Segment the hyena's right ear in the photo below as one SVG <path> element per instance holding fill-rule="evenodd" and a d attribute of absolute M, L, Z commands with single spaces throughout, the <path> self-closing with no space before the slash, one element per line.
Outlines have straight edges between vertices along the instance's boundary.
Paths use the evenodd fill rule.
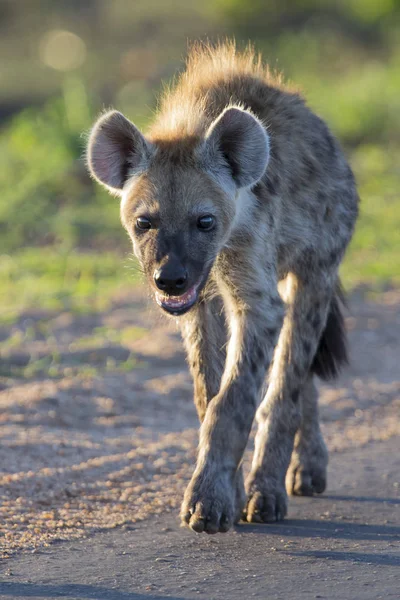
<path fill-rule="evenodd" d="M 152 153 L 152 146 L 144 137 L 134 124 L 117 111 L 110 111 L 102 116 L 93 127 L 89 138 L 87 152 L 87 163 L 92 176 L 114 194 L 121 195 L 122 189 L 128 177 L 136 171 L 145 169 Z"/>

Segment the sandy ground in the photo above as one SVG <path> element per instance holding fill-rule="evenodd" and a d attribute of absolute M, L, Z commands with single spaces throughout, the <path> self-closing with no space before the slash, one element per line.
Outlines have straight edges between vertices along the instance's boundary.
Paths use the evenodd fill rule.
<path fill-rule="evenodd" d="M 97 315 L 54 314 L 37 309 L 21 316 L 17 323 L 0 328 L 1 353 L 0 402 L 0 496 L 1 552 L 4 559 L 21 552 L 40 553 L 57 540 L 83 539 L 96 532 L 117 528 L 120 532 L 134 530 L 143 519 L 157 515 L 175 522 L 184 488 L 191 474 L 197 439 L 197 422 L 191 394 L 192 390 L 179 335 L 173 322 L 166 322 L 146 303 L 139 289 L 130 297 L 117 300 L 110 311 Z M 400 291 L 383 293 L 378 302 L 369 302 L 356 295 L 350 301 L 350 313 L 347 320 L 351 343 L 352 365 L 336 385 L 321 385 L 321 415 L 324 434 L 333 457 L 340 452 L 349 457 L 378 442 L 389 444 L 392 452 L 399 449 L 400 371 Z M 391 492 L 399 497 L 399 472 L 391 482 Z M 300 501 L 292 500 L 290 510 L 292 516 Z"/>
<path fill-rule="evenodd" d="M 62 598 L 66 600 L 158 600 L 167 599 L 242 600 L 247 597 L 262 600 L 308 600 L 318 598 L 329 600 L 398 600 L 400 575 L 400 499 L 395 484 L 399 482 L 400 458 L 398 452 L 398 440 L 393 437 L 383 442 L 369 442 L 365 445 L 331 454 L 330 481 L 327 493 L 315 498 L 292 498 L 290 517 L 282 523 L 265 525 L 240 524 L 227 534 L 214 536 L 200 535 L 179 527 L 176 515 L 164 513 L 142 521 L 126 530 L 118 528 L 43 548 L 33 554 L 25 553 L 5 562 L 8 567 L 0 579 L 0 600 L 19 598 L 42 600 Z"/>

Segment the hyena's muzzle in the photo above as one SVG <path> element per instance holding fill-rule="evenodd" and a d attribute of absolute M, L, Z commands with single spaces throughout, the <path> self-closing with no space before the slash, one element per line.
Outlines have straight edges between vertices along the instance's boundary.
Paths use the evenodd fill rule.
<path fill-rule="evenodd" d="M 174 316 L 179 316 L 184 314 L 190 310 L 198 301 L 202 290 L 207 280 L 210 269 L 187 268 L 181 260 L 175 255 L 171 255 L 163 263 L 163 264 L 154 270 L 152 286 L 155 290 L 155 299 L 158 305 L 166 312 Z"/>

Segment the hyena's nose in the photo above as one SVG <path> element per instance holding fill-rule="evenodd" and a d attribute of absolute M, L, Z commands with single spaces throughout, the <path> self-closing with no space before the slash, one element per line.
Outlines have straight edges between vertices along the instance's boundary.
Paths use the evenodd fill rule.
<path fill-rule="evenodd" d="M 183 294 L 186 290 L 188 277 L 185 268 L 181 265 L 167 264 L 166 264 L 154 272 L 154 280 L 157 287 L 167 294 L 177 296 Z"/>

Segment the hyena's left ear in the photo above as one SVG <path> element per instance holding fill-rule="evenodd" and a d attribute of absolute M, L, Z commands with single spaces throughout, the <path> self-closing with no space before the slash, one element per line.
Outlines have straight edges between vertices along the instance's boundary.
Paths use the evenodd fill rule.
<path fill-rule="evenodd" d="M 261 179 L 267 166 L 269 158 L 269 137 L 265 129 L 259 120 L 249 112 L 238 107 L 228 107 L 211 125 L 206 136 L 206 146 L 207 162 L 212 162 L 214 167 L 224 161 L 229 167 L 232 176 L 238 188 L 254 185 Z"/>
<path fill-rule="evenodd" d="M 134 124 L 117 111 L 110 111 L 102 116 L 93 127 L 88 141 L 87 158 L 88 167 L 93 177 L 111 192 L 117 195 L 121 195 L 122 189 L 130 174 L 146 167 L 152 152 L 152 146 L 144 137 Z"/>

